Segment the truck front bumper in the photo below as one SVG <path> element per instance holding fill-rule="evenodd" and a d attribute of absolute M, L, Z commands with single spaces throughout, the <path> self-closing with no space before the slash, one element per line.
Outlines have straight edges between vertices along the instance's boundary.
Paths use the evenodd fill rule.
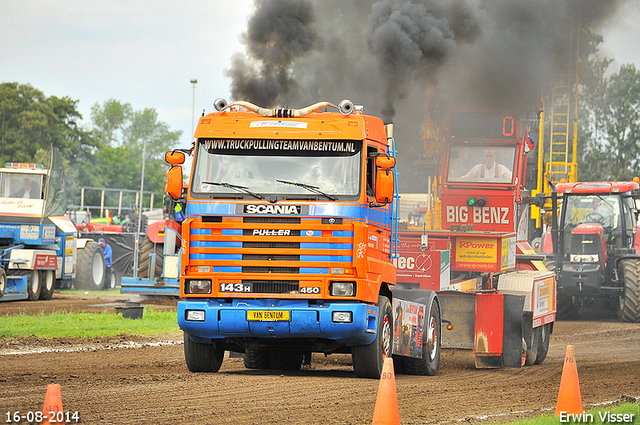
<path fill-rule="evenodd" d="M 376 306 L 359 303 L 339 303 L 319 302 L 312 304 L 306 300 L 284 300 L 262 299 L 256 300 L 234 299 L 230 302 L 217 300 L 178 301 L 178 322 L 180 329 L 191 336 L 209 339 L 244 338 L 325 338 L 348 346 L 357 345 L 368 345 L 375 340 L 379 314 Z M 288 320 L 249 320 L 249 315 L 264 311 L 276 312 L 280 318 L 288 316 Z M 334 320 L 334 314 L 343 317 L 351 315 L 351 322 L 339 321 Z M 198 320 L 187 320 L 187 316 L 197 316 Z"/>

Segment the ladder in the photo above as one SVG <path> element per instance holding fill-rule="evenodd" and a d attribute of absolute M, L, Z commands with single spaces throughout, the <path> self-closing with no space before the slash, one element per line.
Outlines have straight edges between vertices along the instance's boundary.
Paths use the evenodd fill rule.
<path fill-rule="evenodd" d="M 577 182 L 577 96 L 575 89 L 577 82 L 577 69 L 578 41 L 579 25 L 572 25 L 567 31 L 564 53 L 559 56 L 556 65 L 558 70 L 551 84 L 551 100 L 549 146 L 546 169 L 546 180 L 555 183 L 562 181 Z"/>

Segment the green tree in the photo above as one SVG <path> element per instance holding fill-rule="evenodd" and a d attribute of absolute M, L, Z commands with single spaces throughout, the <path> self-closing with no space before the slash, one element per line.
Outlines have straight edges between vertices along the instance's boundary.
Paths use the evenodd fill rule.
<path fill-rule="evenodd" d="M 118 133 L 131 118 L 133 111 L 131 105 L 127 103 L 123 104 L 113 99 L 109 99 L 100 106 L 97 102 L 91 109 L 91 117 L 96 133 L 104 144 L 111 147 L 118 138 Z"/>
<path fill-rule="evenodd" d="M 606 77 L 605 72 L 610 62 L 605 59 L 604 61 L 594 61 L 588 78 L 583 80 L 584 87 L 582 91 L 584 99 L 581 105 L 580 140 L 580 176 L 589 176 L 588 180 L 629 180 L 638 175 L 640 164 L 638 157 L 640 152 L 640 72 L 631 64 L 623 65 L 618 72 Z"/>
<path fill-rule="evenodd" d="M 7 162 L 23 162 L 48 164 L 51 145 L 58 147 L 63 157 L 66 172 L 67 192 L 71 203 L 75 200 L 75 189 L 79 184 L 80 175 L 78 171 L 89 161 L 98 144 L 91 134 L 81 129 L 78 122 L 83 118 L 77 109 L 78 101 L 66 97 L 60 98 L 53 96 L 47 97 L 40 91 L 27 84 L 20 84 L 16 82 L 0 83 L 0 164 Z"/>
<path fill-rule="evenodd" d="M 149 108 L 139 111 L 134 111 L 130 104 L 111 99 L 101 105 L 95 104 L 92 108 L 91 116 L 92 124 L 92 134 L 103 143 L 95 155 L 96 172 L 92 178 L 91 186 L 138 190 L 140 187 L 143 149 L 145 153 L 145 167 L 144 190 L 162 193 L 165 185 L 168 166 L 164 161 L 165 152 L 174 148 L 179 140 L 182 131 L 171 131 L 168 125 L 158 120 L 158 115 L 155 109 Z M 161 198 L 155 202 L 161 203 Z"/>
<path fill-rule="evenodd" d="M 638 175 L 638 156 L 640 152 L 640 136 L 639 132 L 640 120 L 640 74 L 633 64 L 622 65 L 619 72 L 610 78 L 606 95 L 605 127 L 606 133 L 605 148 L 613 154 L 611 158 L 612 167 L 611 180 L 629 180 Z"/>

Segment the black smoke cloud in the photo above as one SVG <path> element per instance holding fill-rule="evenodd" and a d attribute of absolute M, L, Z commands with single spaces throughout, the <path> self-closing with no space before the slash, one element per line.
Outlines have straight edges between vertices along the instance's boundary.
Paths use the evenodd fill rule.
<path fill-rule="evenodd" d="M 346 98 L 364 106 L 367 113 L 380 116 L 387 122 L 392 121 L 396 124 L 396 136 L 404 143 L 402 151 L 414 157 L 421 157 L 421 131 L 427 100 L 435 95 L 451 108 L 480 109 L 516 109 L 530 110 L 539 99 L 543 82 L 550 79 L 556 69 L 556 58 L 562 56 L 567 46 L 567 23 L 578 20 L 583 27 L 593 26 L 614 12 L 618 4 L 628 0 L 427 0 L 255 0 L 256 7 L 243 38 L 247 52 L 235 56 L 227 73 L 232 79 L 231 93 L 234 100 L 248 100 L 265 107 L 286 106 L 297 108 L 324 100 L 336 103 Z"/>
<path fill-rule="evenodd" d="M 432 69 L 442 64 L 453 52 L 456 46 L 453 32 L 444 18 L 439 18 L 424 4 L 386 0 L 374 4 L 370 18 L 369 48 L 372 54 L 376 57 L 386 84 L 383 95 L 390 100 L 381 112 L 386 119 L 395 116 L 394 100 L 406 98 L 412 80 L 418 77 L 417 73 L 423 71 L 425 76 L 429 75 Z"/>
<path fill-rule="evenodd" d="M 257 0 L 256 11 L 248 22 L 248 28 L 242 40 L 247 47 L 247 57 L 236 55 L 232 58 L 232 67 L 227 73 L 232 79 L 232 95 L 263 105 L 268 105 L 295 90 L 296 80 L 291 73 L 291 67 L 294 61 L 311 51 L 318 41 L 318 36 L 314 30 L 315 14 L 311 1 L 295 0 Z"/>
<path fill-rule="evenodd" d="M 542 82 L 554 71 L 555 59 L 566 43 L 566 23 L 576 19 L 584 26 L 589 26 L 613 12 L 620 1 L 612 0 L 380 0 L 376 2 L 361 0 L 255 0 L 255 8 L 242 39 L 247 53 L 234 56 L 227 74 L 232 80 L 232 97 L 268 106 L 295 105 L 330 99 L 334 101 L 351 96 L 358 102 L 365 102 L 387 121 L 395 118 L 398 106 L 407 107 L 404 102 L 418 92 L 436 91 L 449 102 L 469 107 L 500 108 L 526 107 L 537 100 Z"/>

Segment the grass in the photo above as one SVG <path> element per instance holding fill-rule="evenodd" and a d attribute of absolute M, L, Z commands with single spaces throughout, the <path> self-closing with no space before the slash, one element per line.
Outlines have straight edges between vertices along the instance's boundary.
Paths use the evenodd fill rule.
<path fill-rule="evenodd" d="M 560 421 L 561 417 L 553 414 L 544 415 L 533 418 L 508 423 L 507 425 L 557 425 L 561 423 L 578 424 L 584 423 L 593 424 L 627 423 L 640 425 L 640 403 L 637 402 L 633 403 L 623 403 L 604 408 L 597 408 L 588 410 L 584 413 L 591 415 L 586 417 L 584 416 L 578 420 L 570 420 L 564 417 L 562 422 Z M 625 418 L 621 416 L 612 416 L 614 415 L 623 415 L 625 414 L 630 415 Z M 633 415 L 632 420 L 629 422 L 631 415 Z M 606 416 L 607 412 L 611 416 Z M 622 421 L 627 418 L 627 422 Z"/>
<path fill-rule="evenodd" d="M 0 324 L 0 339 L 9 339 L 27 336 L 35 336 L 47 338 L 89 338 L 111 336 L 120 334 L 148 336 L 155 336 L 178 332 L 177 311 L 155 311 L 152 306 L 146 306 L 141 319 L 124 319 L 122 315 L 104 312 L 99 314 L 83 312 L 79 313 L 55 312 L 48 314 L 42 313 L 34 315 L 21 314 L 2 317 Z"/>

